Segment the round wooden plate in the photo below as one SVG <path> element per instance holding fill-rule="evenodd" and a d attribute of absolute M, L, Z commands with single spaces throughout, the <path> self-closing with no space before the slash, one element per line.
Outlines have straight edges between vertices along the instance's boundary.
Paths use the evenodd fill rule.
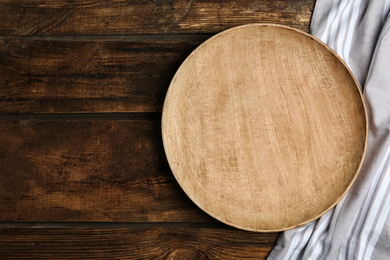
<path fill-rule="evenodd" d="M 230 29 L 211 38 L 197 48 L 183 63 L 172 80 L 164 103 L 162 119 L 162 136 L 167 159 L 175 177 L 185 192 L 201 209 L 222 222 L 246 230 L 268 232 L 287 230 L 307 223 L 321 216 L 333 207 L 345 194 L 352 184 L 360 167 L 365 151 L 367 126 L 365 109 L 357 82 L 341 59 L 327 46 L 308 34 L 286 27 L 267 24 L 251 24 Z"/>

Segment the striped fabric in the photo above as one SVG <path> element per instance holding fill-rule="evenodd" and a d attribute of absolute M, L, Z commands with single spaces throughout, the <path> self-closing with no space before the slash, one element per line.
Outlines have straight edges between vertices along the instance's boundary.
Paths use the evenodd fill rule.
<path fill-rule="evenodd" d="M 368 114 L 369 124 L 368 142 L 366 156 L 356 182 L 348 193 L 337 206 L 319 219 L 302 227 L 284 232 L 280 237 L 268 260 L 313 259 L 390 259 L 390 106 L 390 5 L 390 0 L 317 0 L 311 23 L 311 33 L 326 43 L 340 55 L 351 69 L 358 81 L 363 92 Z"/>

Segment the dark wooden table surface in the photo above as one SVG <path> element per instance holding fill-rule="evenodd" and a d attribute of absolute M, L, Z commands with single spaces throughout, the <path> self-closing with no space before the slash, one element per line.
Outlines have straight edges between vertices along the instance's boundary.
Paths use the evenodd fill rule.
<path fill-rule="evenodd" d="M 0 259 L 96 259 L 100 258 L 115 259 L 199 259 L 266 258 L 275 243 L 278 234 L 246 232 L 219 223 L 198 209 L 186 196 L 177 184 L 167 164 L 162 145 L 160 129 L 160 116 L 164 98 L 170 81 L 178 67 L 190 52 L 206 39 L 223 30 L 247 23 L 274 23 L 287 25 L 307 32 L 315 0 L 151 0 L 147 1 L 95 0 L 3 0 L 0 4 Z"/>

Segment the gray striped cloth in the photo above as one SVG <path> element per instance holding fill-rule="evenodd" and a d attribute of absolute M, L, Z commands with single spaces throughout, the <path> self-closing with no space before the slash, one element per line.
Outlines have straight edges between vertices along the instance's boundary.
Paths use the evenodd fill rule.
<path fill-rule="evenodd" d="M 362 90 L 368 114 L 369 124 L 368 142 L 366 155 L 363 165 L 356 181 L 352 188 L 337 206 L 319 219 L 302 227 L 287 231 L 280 236 L 274 249 L 267 260 L 284 259 L 288 260 L 293 259 L 390 259 L 390 100 L 390 13 L 390 0 L 317 0 L 311 23 L 311 33 L 334 49 L 344 60 L 351 69 L 358 81 Z"/>

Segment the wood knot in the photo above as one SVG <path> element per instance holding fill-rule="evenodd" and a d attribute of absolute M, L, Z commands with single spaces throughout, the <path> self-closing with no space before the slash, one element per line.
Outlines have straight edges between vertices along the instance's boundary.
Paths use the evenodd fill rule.
<path fill-rule="evenodd" d="M 179 260 L 186 259 L 208 259 L 208 258 L 202 251 L 192 248 L 175 248 L 177 249 L 173 249 L 167 256 L 167 259 L 181 259 Z"/>

